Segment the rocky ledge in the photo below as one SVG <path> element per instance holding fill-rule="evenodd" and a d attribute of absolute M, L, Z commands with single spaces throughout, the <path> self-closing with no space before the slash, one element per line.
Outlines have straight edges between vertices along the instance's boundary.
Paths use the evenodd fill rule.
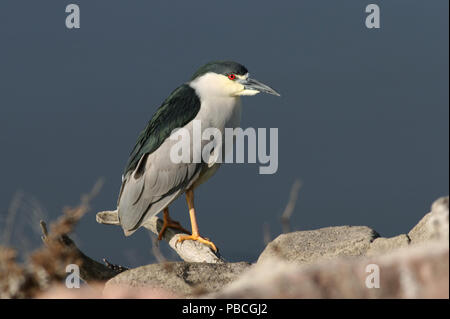
<path fill-rule="evenodd" d="M 241 263 L 219 263 L 215 264 L 178 262 L 148 265 L 126 271 L 109 280 L 105 285 L 104 294 L 110 295 L 119 289 L 134 287 L 163 290 L 170 296 L 185 297 L 228 298 L 449 298 L 449 197 L 443 197 L 434 202 L 429 213 L 407 234 L 403 234 L 390 238 L 382 238 L 376 231 L 364 226 L 349 226 L 329 227 L 307 231 L 298 231 L 280 235 L 267 246 L 255 264 Z"/>
<path fill-rule="evenodd" d="M 390 238 L 382 238 L 376 231 L 364 226 L 350 226 L 328 227 L 315 230 L 293 232 L 281 235 L 267 245 L 255 264 L 222 262 L 214 263 L 172 262 L 148 265 L 132 269 L 116 274 L 104 284 L 92 285 L 77 290 L 55 287 L 39 296 L 45 298 L 185 298 L 449 298 L 449 197 L 443 197 L 434 202 L 431 209 L 408 234 L 403 234 Z"/>

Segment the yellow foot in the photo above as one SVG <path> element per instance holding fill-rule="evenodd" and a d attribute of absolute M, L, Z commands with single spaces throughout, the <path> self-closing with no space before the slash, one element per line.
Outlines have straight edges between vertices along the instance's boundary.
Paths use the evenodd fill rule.
<path fill-rule="evenodd" d="M 200 242 L 209 246 L 213 249 L 214 252 L 217 252 L 217 248 L 216 248 L 215 244 L 208 239 L 203 238 L 198 235 L 187 235 L 185 236 L 180 236 L 176 243 L 181 242 L 182 242 L 186 240 L 191 240 Z"/>
<path fill-rule="evenodd" d="M 182 227 L 180 223 L 169 218 L 164 218 L 163 221 L 164 222 L 162 227 L 158 235 L 158 240 L 162 240 L 164 233 L 168 227 L 169 228 L 178 229 L 187 234 L 191 233 L 190 232 Z"/>

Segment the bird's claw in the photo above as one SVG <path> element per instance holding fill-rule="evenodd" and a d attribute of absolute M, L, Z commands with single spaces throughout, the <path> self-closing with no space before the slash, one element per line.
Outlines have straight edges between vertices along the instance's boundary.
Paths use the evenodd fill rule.
<path fill-rule="evenodd" d="M 177 243 L 182 242 L 186 240 L 190 240 L 197 241 L 206 245 L 210 247 L 213 251 L 217 253 L 217 248 L 214 243 L 207 238 L 204 238 L 198 235 L 186 235 L 184 236 L 180 236 L 177 241 Z"/>
<path fill-rule="evenodd" d="M 177 229 L 185 233 L 190 234 L 190 232 L 184 228 L 182 227 L 180 223 L 171 219 L 168 219 L 164 218 L 163 223 L 163 225 L 159 233 L 158 234 L 158 240 L 162 240 L 164 233 L 168 227 L 169 228 Z"/>

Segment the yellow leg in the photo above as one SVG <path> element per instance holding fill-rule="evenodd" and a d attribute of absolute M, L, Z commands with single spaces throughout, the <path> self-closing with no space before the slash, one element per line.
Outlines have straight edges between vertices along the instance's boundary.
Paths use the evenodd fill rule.
<path fill-rule="evenodd" d="M 186 191 L 186 198 L 189 210 L 192 231 L 192 235 L 184 236 L 180 236 L 180 237 L 177 242 L 181 242 L 185 240 L 192 240 L 200 242 L 205 244 L 209 246 L 217 253 L 217 249 L 214 243 L 207 239 L 203 238 L 199 235 L 198 225 L 196 219 L 194 204 L 194 193 L 192 189 Z"/>
<path fill-rule="evenodd" d="M 175 221 L 170 218 L 168 207 L 167 206 L 164 210 L 163 221 L 163 225 L 158 235 L 158 239 L 161 240 L 165 231 L 167 228 L 171 228 L 178 229 L 188 234 L 190 232 L 181 226 L 179 222 Z"/>

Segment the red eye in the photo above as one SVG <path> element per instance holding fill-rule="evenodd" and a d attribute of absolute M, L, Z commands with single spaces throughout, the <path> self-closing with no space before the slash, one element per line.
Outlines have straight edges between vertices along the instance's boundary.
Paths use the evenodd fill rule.
<path fill-rule="evenodd" d="M 236 75 L 232 73 L 230 74 L 228 74 L 228 78 L 231 80 L 235 80 L 236 79 Z"/>

